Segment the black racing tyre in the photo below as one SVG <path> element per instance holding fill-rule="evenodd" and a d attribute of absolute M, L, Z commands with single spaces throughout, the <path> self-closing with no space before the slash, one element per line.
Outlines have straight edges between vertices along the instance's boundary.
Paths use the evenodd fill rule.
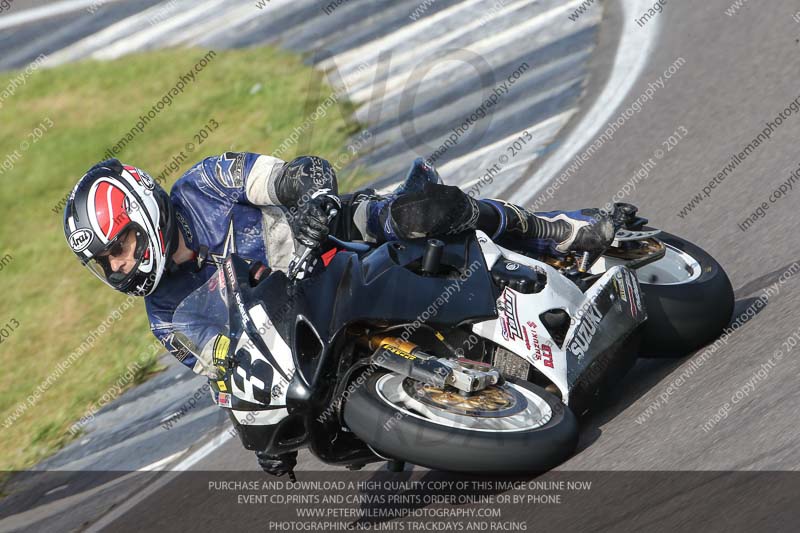
<path fill-rule="evenodd" d="M 734 303 L 733 289 L 726 273 L 713 257 L 699 247 L 677 236 L 663 232 L 656 237 L 668 245 L 668 253 L 675 261 L 674 265 L 687 256 L 694 259 L 696 272 L 683 279 L 665 280 L 669 276 L 666 270 L 660 269 L 667 276 L 660 276 L 658 265 L 648 265 L 637 271 L 648 315 L 642 331 L 641 357 L 682 357 L 715 340 L 729 323 L 733 313 Z"/>
<path fill-rule="evenodd" d="M 578 428 L 575 416 L 560 400 L 540 387 L 521 380 L 508 380 L 510 387 L 525 398 L 532 414 L 513 415 L 523 418 L 519 419 L 506 418 L 507 422 L 498 417 L 491 419 L 480 416 L 473 429 L 450 426 L 399 406 L 388 399 L 402 387 L 403 378 L 395 374 L 377 372 L 356 388 L 344 406 L 344 420 L 353 433 L 384 457 L 396 459 L 438 470 L 467 472 L 518 474 L 525 472 L 544 472 L 560 464 L 574 453 L 578 439 Z M 488 424 L 518 426 L 501 431 L 477 427 L 484 422 Z M 548 412 L 550 416 L 537 418 L 546 422 L 535 428 L 537 415 Z"/>

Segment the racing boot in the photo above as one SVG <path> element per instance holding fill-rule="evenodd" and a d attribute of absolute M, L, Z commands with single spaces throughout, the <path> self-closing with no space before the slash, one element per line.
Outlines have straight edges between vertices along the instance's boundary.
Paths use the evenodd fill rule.
<path fill-rule="evenodd" d="M 484 199 L 479 202 L 492 206 L 496 210 L 499 220 L 492 234 L 492 240 L 507 243 L 511 246 L 549 255 L 559 256 L 569 252 L 583 252 L 598 253 L 610 245 L 614 238 L 614 228 L 611 216 L 598 209 L 585 209 L 574 211 L 531 212 L 519 206 L 498 199 Z"/>

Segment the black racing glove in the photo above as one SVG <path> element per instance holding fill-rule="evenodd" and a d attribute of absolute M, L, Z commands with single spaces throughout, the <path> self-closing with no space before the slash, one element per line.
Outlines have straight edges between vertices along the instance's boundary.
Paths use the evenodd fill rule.
<path fill-rule="evenodd" d="M 296 239 L 305 246 L 312 249 L 318 249 L 327 238 L 330 232 L 328 217 L 329 212 L 333 209 L 341 210 L 341 200 L 335 195 L 324 193 L 313 197 L 300 208 L 299 212 L 293 219 L 292 228 Z"/>
<path fill-rule="evenodd" d="M 292 472 L 297 463 L 297 451 L 276 455 L 271 455 L 267 454 L 263 451 L 257 451 L 256 454 L 259 464 L 264 471 L 272 475 L 279 477 Z"/>

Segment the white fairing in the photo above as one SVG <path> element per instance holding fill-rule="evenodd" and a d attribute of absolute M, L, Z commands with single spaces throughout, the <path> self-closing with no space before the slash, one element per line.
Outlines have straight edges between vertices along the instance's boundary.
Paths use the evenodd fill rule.
<path fill-rule="evenodd" d="M 473 330 L 476 334 L 493 341 L 526 360 L 547 377 L 561 390 L 563 399 L 568 397 L 569 386 L 567 376 L 566 351 L 560 348 L 553 340 L 540 320 L 539 315 L 549 309 L 562 308 L 572 316 L 580 306 L 584 299 L 584 295 L 574 284 L 567 280 L 554 268 L 544 263 L 498 246 L 483 232 L 477 231 L 477 236 L 489 270 L 501 258 L 540 269 L 547 275 L 547 283 L 543 291 L 535 294 L 521 294 L 506 287 L 498 300 L 498 318 L 473 325 Z M 551 359 L 544 357 L 547 352 L 552 353 L 552 369 L 549 364 Z"/>
<path fill-rule="evenodd" d="M 558 346 L 540 320 L 539 316 L 546 311 L 554 309 L 564 309 L 571 318 L 583 316 L 586 312 L 591 314 L 596 296 L 620 271 L 620 267 L 612 267 L 585 293 L 556 269 L 547 264 L 498 246 L 483 232 L 477 230 L 477 236 L 489 270 L 500 259 L 526 265 L 544 272 L 548 278 L 543 291 L 532 294 L 523 294 L 506 287 L 498 299 L 498 318 L 475 324 L 472 331 L 502 346 L 530 363 L 556 385 L 566 402 L 574 377 L 568 373 L 567 357 L 581 357 L 580 342 L 587 332 L 575 330 L 580 326 L 579 320 L 572 320 L 563 347 Z M 573 354 L 568 355 L 570 346 Z"/>
<path fill-rule="evenodd" d="M 489 271 L 500 258 L 540 269 L 547 275 L 547 284 L 542 292 L 534 294 L 522 294 L 508 288 L 505 289 L 498 300 L 498 318 L 476 324 L 471 328 L 475 333 L 496 343 L 526 360 L 555 384 L 561 392 L 563 398 L 568 398 L 569 384 L 567 378 L 567 352 L 559 348 L 539 319 L 539 315 L 549 309 L 562 308 L 571 316 L 576 312 L 584 298 L 583 293 L 573 283 L 566 279 L 554 268 L 547 264 L 503 248 L 495 244 L 485 233 L 478 231 L 477 236 Z M 552 353 L 552 361 L 544 356 L 548 352 Z"/>

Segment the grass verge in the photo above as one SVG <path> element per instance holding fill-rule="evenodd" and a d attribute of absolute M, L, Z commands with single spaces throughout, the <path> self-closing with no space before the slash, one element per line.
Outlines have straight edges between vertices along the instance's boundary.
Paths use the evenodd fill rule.
<path fill-rule="evenodd" d="M 0 135 L 0 205 L 4 208 L 0 234 L 0 361 L 4 370 L 4 393 L 0 397 L 0 449 L 0 471 L 21 470 L 47 457 L 78 434 L 68 429 L 110 397 L 115 397 L 155 371 L 157 358 L 141 298 L 127 305 L 125 296 L 108 289 L 81 267 L 66 244 L 62 229 L 63 199 L 83 173 L 128 133 L 203 56 L 208 61 L 192 82 L 127 142 L 117 157 L 148 171 L 154 178 L 164 175 L 166 189 L 187 169 L 202 158 L 231 150 L 270 154 L 283 144 L 283 160 L 309 152 L 343 165 L 351 158 L 344 145 L 359 128 L 345 119 L 353 113 L 348 104 L 337 99 L 325 103 L 332 93 L 321 81 L 321 75 L 292 55 L 268 47 L 220 52 L 210 57 L 206 50 L 188 49 L 152 52 L 108 62 L 87 61 L 32 73 L 5 101 L 0 113 L 3 125 Z M 343 191 L 367 177 L 357 170 L 340 176 Z M 5 73 L 0 79 L 0 88 L 6 88 L 19 73 Z M 72 357 L 83 343 L 87 347 L 77 359 Z M 299 142 L 282 144 L 294 135 Z M 91 343 L 88 336 L 103 329 Z M 212 120 L 220 125 L 208 132 Z"/>

